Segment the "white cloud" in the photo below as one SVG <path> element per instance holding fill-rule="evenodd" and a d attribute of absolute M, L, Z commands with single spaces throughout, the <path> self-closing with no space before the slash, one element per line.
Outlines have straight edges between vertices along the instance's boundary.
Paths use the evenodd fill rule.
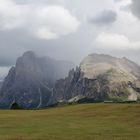
<path fill-rule="evenodd" d="M 122 48 L 122 50 L 129 49 L 133 49 L 135 50 L 140 49 L 140 41 L 131 41 L 124 35 L 120 34 L 110 33 L 102 32 L 102 33 L 98 35 L 95 41 L 99 48 L 100 47 L 101 47 L 105 49 L 117 49 L 121 50 Z"/>
<path fill-rule="evenodd" d="M 23 4 L 18 4 L 13 0 L 0 0 L 0 29 L 3 30 L 9 30 L 17 28 L 21 28 L 31 32 L 31 33 L 37 37 L 44 39 L 51 39 L 58 38 L 59 36 L 68 34 L 76 31 L 80 23 L 79 22 L 76 17 L 73 16 L 68 10 L 61 6 L 48 5 L 36 4 L 38 3 L 32 4 L 27 4 L 21 5 Z"/>
<path fill-rule="evenodd" d="M 20 6 L 16 5 L 13 1 L 9 0 L 0 0 L 0 29 L 2 30 L 6 29 L 10 29 L 17 28 L 17 27 L 22 25 L 23 22 L 22 17 L 23 19 L 22 15 L 22 12 Z"/>
<path fill-rule="evenodd" d="M 42 38 L 47 39 L 56 38 L 60 35 L 65 35 L 69 33 L 75 32 L 77 29 L 79 25 L 79 21 L 73 16 L 71 15 L 69 11 L 62 7 L 58 6 L 50 6 L 48 7 L 43 7 L 37 10 L 37 17 L 39 17 L 40 21 L 39 25 L 40 25 L 41 28 L 38 28 L 37 31 L 37 35 Z"/>

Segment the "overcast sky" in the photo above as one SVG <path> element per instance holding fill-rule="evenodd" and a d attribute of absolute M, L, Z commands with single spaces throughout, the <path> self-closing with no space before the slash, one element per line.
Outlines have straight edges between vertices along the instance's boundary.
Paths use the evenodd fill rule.
<path fill-rule="evenodd" d="M 110 54 L 114 56 L 121 57 L 125 56 L 134 61 L 140 64 L 140 0 L 0 0 L 0 79 L 2 79 L 7 73 L 10 67 L 15 64 L 16 58 L 26 51 L 31 50 L 39 53 L 37 54 L 51 56 L 52 58 L 59 59 L 68 60 L 72 61 L 77 64 L 87 55 L 93 53 L 99 53 Z"/>

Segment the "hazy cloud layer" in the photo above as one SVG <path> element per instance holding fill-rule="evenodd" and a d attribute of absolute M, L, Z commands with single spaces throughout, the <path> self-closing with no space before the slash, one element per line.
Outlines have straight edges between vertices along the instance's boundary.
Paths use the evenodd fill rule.
<path fill-rule="evenodd" d="M 119 57 L 127 57 L 140 64 L 140 31 L 139 8 L 139 1 L 137 0 L 81 0 L 0 0 L 0 79 L 4 77 L 7 73 L 10 66 L 14 65 L 18 56 L 22 55 L 24 51 L 32 50 L 41 55 L 47 55 L 56 59 L 63 59 L 72 61 L 78 65 L 82 59 L 90 53 L 104 53 L 112 55 Z M 129 10 L 122 10 L 122 7 L 129 7 Z"/>
<path fill-rule="evenodd" d="M 105 10 L 95 16 L 91 18 L 89 18 L 89 22 L 97 25 L 107 25 L 116 21 L 117 17 L 117 16 L 116 12 L 115 12 L 111 10 Z"/>

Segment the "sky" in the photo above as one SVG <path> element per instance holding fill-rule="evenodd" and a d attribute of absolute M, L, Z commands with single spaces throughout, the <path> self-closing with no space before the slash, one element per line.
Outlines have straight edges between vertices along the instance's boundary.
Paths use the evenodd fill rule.
<path fill-rule="evenodd" d="M 15 65 L 17 57 L 21 56 L 25 52 L 29 50 L 33 50 L 39 55 L 44 55 L 49 56 L 56 59 L 64 60 L 68 60 L 73 62 L 78 65 L 83 58 L 92 53 L 98 53 L 109 54 L 118 57 L 126 57 L 140 64 L 140 1 L 138 0 L 0 0 L 0 80 L 4 78 L 7 74 L 11 66 Z"/>

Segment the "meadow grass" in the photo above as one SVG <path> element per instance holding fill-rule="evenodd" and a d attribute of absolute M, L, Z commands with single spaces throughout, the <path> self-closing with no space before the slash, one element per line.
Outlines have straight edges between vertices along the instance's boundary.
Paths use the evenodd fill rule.
<path fill-rule="evenodd" d="M 38 110 L 0 110 L 0 140 L 140 140 L 140 104 L 105 104 L 87 104 L 73 105 L 62 107 Z"/>

